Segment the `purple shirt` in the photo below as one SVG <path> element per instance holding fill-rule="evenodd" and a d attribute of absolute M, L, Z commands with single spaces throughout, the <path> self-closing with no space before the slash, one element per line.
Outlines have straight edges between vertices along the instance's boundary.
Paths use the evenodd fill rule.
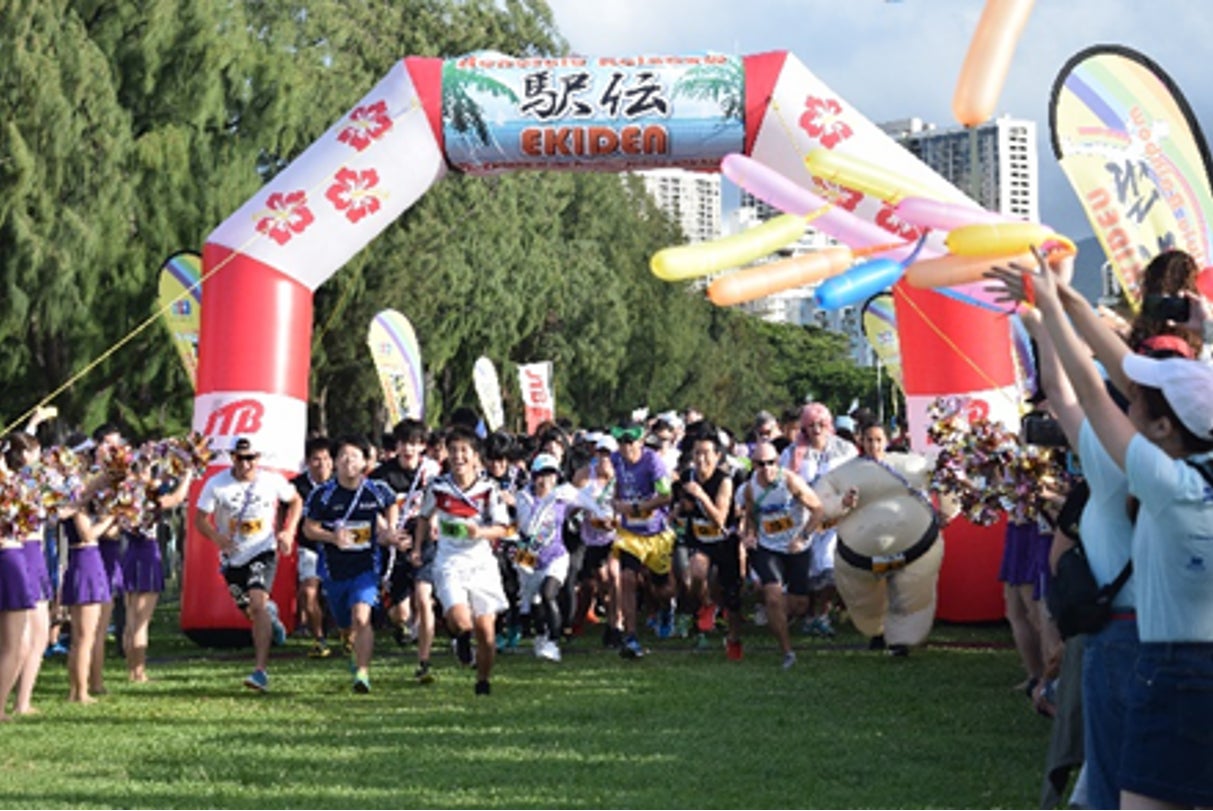
<path fill-rule="evenodd" d="M 627 502 L 648 500 L 659 494 L 658 487 L 661 482 L 661 493 L 670 493 L 669 473 L 663 461 L 652 449 L 645 448 L 636 465 L 629 465 L 617 451 L 611 457 L 616 473 L 616 498 Z M 633 534 L 646 536 L 657 534 L 665 529 L 668 506 L 664 506 L 635 517 L 630 511 L 620 517 L 620 527 Z"/>

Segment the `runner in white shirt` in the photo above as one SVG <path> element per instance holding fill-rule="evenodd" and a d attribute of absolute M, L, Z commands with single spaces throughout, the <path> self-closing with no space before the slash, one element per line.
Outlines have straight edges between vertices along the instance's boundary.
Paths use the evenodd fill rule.
<path fill-rule="evenodd" d="M 448 431 L 446 442 L 450 473 L 436 478 L 428 485 L 415 527 L 414 562 L 420 564 L 420 552 L 437 528 L 437 550 L 434 562 L 435 588 L 449 628 L 456 637 L 458 657 L 464 665 L 472 664 L 471 635 L 475 633 L 477 678 L 475 695 L 490 695 L 490 679 L 495 650 L 495 626 L 497 613 L 508 607 L 492 545 L 506 535 L 509 516 L 495 483 L 480 471 L 479 441 L 473 431 L 457 426 Z"/>
<path fill-rule="evenodd" d="M 280 474 L 258 469 L 259 453 L 248 438 L 239 438 L 231 453 L 232 467 L 208 479 L 197 501 L 194 523 L 199 532 L 219 548 L 221 569 L 235 603 L 250 618 L 255 652 L 255 671 L 244 681 L 247 687 L 264 692 L 268 690 L 267 664 L 274 623 L 271 613 L 269 595 L 273 584 L 278 554 L 287 555 L 292 550 L 302 510 L 302 502 L 295 488 Z M 280 503 L 289 506 L 280 530 L 276 527 Z"/>

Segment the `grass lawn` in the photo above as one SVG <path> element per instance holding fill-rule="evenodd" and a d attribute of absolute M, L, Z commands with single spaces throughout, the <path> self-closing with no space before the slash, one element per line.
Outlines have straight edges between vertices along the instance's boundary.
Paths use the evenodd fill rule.
<path fill-rule="evenodd" d="M 353 695 L 345 659 L 309 660 L 302 639 L 274 650 L 270 694 L 258 695 L 240 686 L 251 667 L 251 651 L 207 651 L 177 633 L 174 605 L 160 607 L 152 641 L 151 684 L 129 685 L 120 658 L 108 662 L 109 694 L 91 707 L 68 705 L 64 659 L 47 660 L 35 697 L 42 714 L 0 727 L 0 803 L 3 807 L 506 808 L 1037 807 L 1049 727 L 1011 687 L 1023 677 L 1006 626 L 939 626 L 928 647 L 900 660 L 872 653 L 849 627 L 830 642 L 797 637 L 798 664 L 786 673 L 766 629 L 751 627 L 744 662 L 727 662 L 722 647 L 694 653 L 688 640 L 645 640 L 654 653 L 631 663 L 600 647 L 597 633 L 567 645 L 562 664 L 546 663 L 521 652 L 499 657 L 490 698 L 473 696 L 473 672 L 459 669 L 447 644 L 434 657 L 437 682 L 425 688 L 411 683 L 415 651 L 398 649 L 386 632 L 378 640 L 370 695 Z"/>

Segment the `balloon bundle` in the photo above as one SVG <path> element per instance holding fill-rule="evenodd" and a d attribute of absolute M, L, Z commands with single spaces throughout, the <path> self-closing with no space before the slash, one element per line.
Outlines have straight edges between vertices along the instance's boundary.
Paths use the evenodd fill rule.
<path fill-rule="evenodd" d="M 932 476 L 931 490 L 951 495 L 960 502 L 962 512 L 969 521 L 980 526 L 993 525 L 1004 512 L 1013 520 L 1020 523 L 1038 518 L 1050 492 L 1063 492 L 1068 486 L 1068 475 L 1055 449 L 1023 444 L 1017 435 L 996 422 L 966 414 L 963 402 L 940 398 L 929 406 L 928 417 L 931 423 L 928 436 L 940 449 Z"/>

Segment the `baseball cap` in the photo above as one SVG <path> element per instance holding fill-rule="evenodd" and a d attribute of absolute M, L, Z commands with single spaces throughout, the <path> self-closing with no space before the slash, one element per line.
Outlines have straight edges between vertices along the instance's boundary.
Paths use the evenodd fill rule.
<path fill-rule="evenodd" d="M 1197 437 L 1206 440 L 1213 439 L 1213 366 L 1200 361 L 1177 358 L 1157 360 L 1140 355 L 1130 354 L 1123 359 L 1123 369 L 1126 376 L 1140 385 L 1159 389 L 1183 425 Z"/>
<path fill-rule="evenodd" d="M 615 438 L 608 434 L 600 435 L 595 444 L 595 449 L 601 451 L 616 452 L 618 449 L 618 443 Z"/>
<path fill-rule="evenodd" d="M 261 453 L 254 444 L 251 438 L 247 437 L 239 437 L 235 442 L 230 452 L 233 455 L 250 455 L 259 456 Z"/>
<path fill-rule="evenodd" d="M 545 472 L 553 472 L 559 474 L 560 469 L 560 465 L 556 458 L 550 454 L 542 453 L 536 456 L 531 465 L 531 473 L 538 474 Z"/>
<path fill-rule="evenodd" d="M 855 421 L 848 415 L 838 415 L 834 421 L 835 429 L 840 431 L 844 430 L 854 432 L 856 429 Z"/>

